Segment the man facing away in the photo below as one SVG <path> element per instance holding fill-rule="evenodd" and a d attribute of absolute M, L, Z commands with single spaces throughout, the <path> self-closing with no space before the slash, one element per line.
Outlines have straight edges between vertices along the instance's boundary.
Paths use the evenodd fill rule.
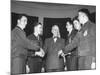
<path fill-rule="evenodd" d="M 23 14 L 18 16 L 20 17 L 19 18 L 17 22 L 17 26 L 12 30 L 11 35 L 11 74 L 24 74 L 26 71 L 26 63 L 27 53 L 27 49 L 30 49 L 37 50 L 41 47 L 39 47 L 37 41 L 33 40 L 33 42 L 32 42 L 26 38 L 26 33 L 25 35 L 24 28 L 26 27 L 27 23 L 27 16 Z"/>
<path fill-rule="evenodd" d="M 44 50 L 46 55 L 45 64 L 45 68 L 46 72 L 57 72 L 65 70 L 64 69 L 64 61 L 62 57 L 61 56 L 62 53 L 64 48 L 65 42 L 65 40 L 60 37 L 60 34 L 59 29 L 57 25 L 53 25 L 55 26 L 52 26 L 52 30 L 51 31 L 53 35 L 52 37 L 45 40 Z"/>

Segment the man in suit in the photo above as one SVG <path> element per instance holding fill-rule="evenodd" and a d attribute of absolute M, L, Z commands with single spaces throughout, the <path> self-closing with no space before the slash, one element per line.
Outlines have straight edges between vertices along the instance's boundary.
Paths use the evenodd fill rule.
<path fill-rule="evenodd" d="M 45 64 L 45 68 L 46 72 L 52 72 L 63 71 L 64 69 L 64 62 L 63 57 L 61 57 L 65 44 L 65 40 L 60 37 L 59 29 L 57 25 L 54 25 L 52 28 L 51 33 L 52 31 L 53 36 L 52 37 L 45 40 L 44 50 L 46 54 Z"/>
<path fill-rule="evenodd" d="M 26 27 L 27 23 L 27 16 L 23 14 L 21 15 L 19 15 L 19 20 L 18 18 L 17 26 L 12 30 L 11 35 L 11 74 L 24 74 L 26 71 L 26 67 L 25 69 L 26 65 L 27 51 L 27 49 L 30 49 L 37 50 L 41 47 L 38 46 L 38 42 L 34 40 L 32 42 L 26 38 L 26 33 L 25 35 L 24 28 Z"/>
<path fill-rule="evenodd" d="M 39 43 L 40 48 L 41 47 L 39 51 L 33 50 L 29 49 L 31 50 L 28 50 L 28 59 L 27 64 L 28 62 L 29 70 L 30 70 L 29 73 L 40 73 L 42 68 L 42 58 L 43 58 L 45 53 L 44 52 L 42 48 L 43 46 L 42 40 L 40 36 L 41 34 L 42 36 L 43 28 L 43 27 L 41 23 L 36 22 L 34 26 L 34 27 L 33 31 L 34 30 L 33 34 L 29 35 L 28 38 L 28 39 L 32 40 L 37 40 Z M 35 41 L 33 41 L 33 42 L 34 42 Z"/>

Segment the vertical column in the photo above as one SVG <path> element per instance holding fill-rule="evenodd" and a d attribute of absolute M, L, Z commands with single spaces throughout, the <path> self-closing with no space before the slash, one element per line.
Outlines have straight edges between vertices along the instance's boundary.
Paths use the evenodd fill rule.
<path fill-rule="evenodd" d="M 43 25 L 43 16 L 39 16 L 39 23 L 40 21 Z"/>

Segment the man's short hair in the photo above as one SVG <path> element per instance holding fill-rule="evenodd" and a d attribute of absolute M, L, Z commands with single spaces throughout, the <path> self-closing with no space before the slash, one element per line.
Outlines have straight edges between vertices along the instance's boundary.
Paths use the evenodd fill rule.
<path fill-rule="evenodd" d="M 75 20 L 79 21 L 78 16 L 75 16 L 72 20 L 72 22 Z"/>
<path fill-rule="evenodd" d="M 82 12 L 86 14 L 88 18 L 90 17 L 90 13 L 88 9 L 84 8 L 81 9 L 77 11 L 80 12 Z"/>
<path fill-rule="evenodd" d="M 42 23 L 38 22 L 34 22 L 34 27 L 39 26 L 37 25 L 42 25 Z"/>
<path fill-rule="evenodd" d="M 72 19 L 69 17 L 68 16 L 66 23 L 68 22 L 73 25 Z"/>
<path fill-rule="evenodd" d="M 59 30 L 59 26 L 57 25 L 53 25 L 52 28 L 56 27 L 54 26 L 58 27 Z"/>
<path fill-rule="evenodd" d="M 18 19 L 21 19 L 23 15 L 24 16 L 27 18 L 27 15 L 25 14 L 19 14 L 18 17 Z"/>

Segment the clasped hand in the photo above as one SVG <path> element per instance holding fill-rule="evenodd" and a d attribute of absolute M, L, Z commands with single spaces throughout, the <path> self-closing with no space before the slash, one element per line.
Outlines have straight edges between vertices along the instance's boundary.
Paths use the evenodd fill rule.
<path fill-rule="evenodd" d="M 45 53 L 43 49 L 41 48 L 40 47 L 40 51 L 35 52 L 35 56 L 37 56 L 44 57 Z"/>

